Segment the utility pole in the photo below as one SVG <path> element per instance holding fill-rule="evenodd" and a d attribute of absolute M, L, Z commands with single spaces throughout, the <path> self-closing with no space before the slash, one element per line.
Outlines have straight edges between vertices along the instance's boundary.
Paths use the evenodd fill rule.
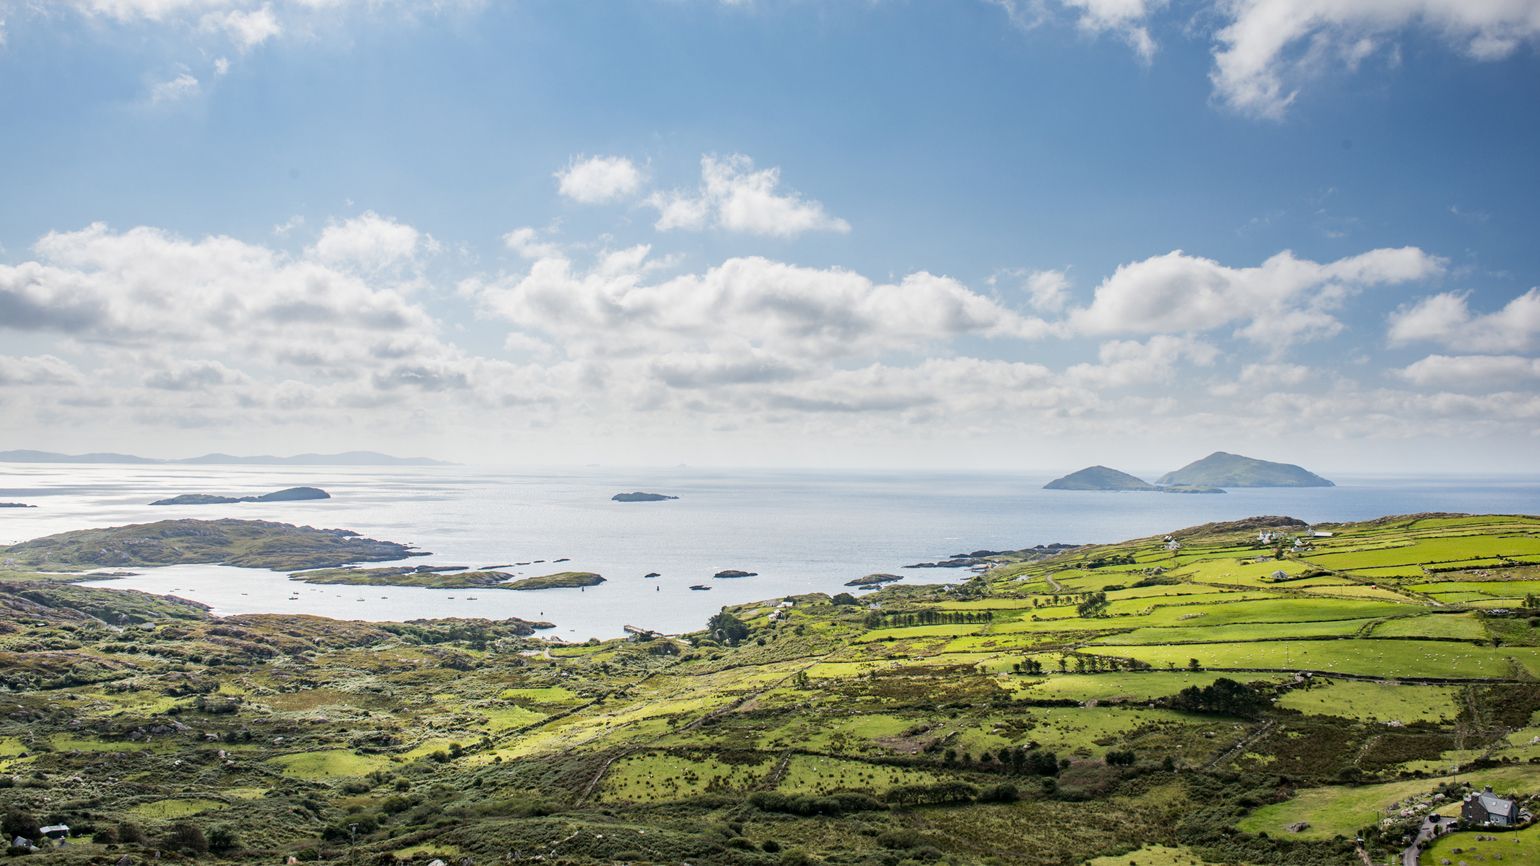
<path fill-rule="evenodd" d="M 356 863 L 356 830 L 358 825 L 352 822 L 349 826 L 350 835 L 349 858 L 349 863 Z"/>

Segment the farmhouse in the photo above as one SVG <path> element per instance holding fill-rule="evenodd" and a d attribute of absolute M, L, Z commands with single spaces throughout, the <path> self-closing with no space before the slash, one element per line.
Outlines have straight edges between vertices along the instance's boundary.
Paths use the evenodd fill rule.
<path fill-rule="evenodd" d="M 1461 812 L 1462 823 L 1473 826 L 1512 826 L 1519 823 L 1519 813 L 1517 804 L 1512 800 L 1499 797 L 1494 794 L 1492 789 L 1489 785 L 1483 791 L 1467 794 L 1464 799 Z"/>

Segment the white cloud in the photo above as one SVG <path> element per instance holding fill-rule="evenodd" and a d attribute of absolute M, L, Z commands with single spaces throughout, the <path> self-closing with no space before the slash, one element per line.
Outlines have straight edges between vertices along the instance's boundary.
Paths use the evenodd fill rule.
<path fill-rule="evenodd" d="M 1029 295 L 1030 302 L 1035 309 L 1046 312 L 1056 312 L 1063 309 L 1068 300 L 1068 292 L 1070 285 L 1066 272 L 1062 270 L 1040 270 L 1027 275 L 1025 287 Z"/>
<path fill-rule="evenodd" d="M 1147 27 L 1147 21 L 1153 12 L 1165 6 L 1165 0 L 1055 0 L 1056 4 L 1076 16 L 1076 24 L 1082 31 L 1094 35 L 1112 33 L 1127 42 L 1144 62 L 1148 63 L 1157 51 L 1157 45 Z M 1011 22 L 1022 29 L 1033 29 L 1054 17 L 1046 0 L 986 0 L 1004 10 Z"/>
<path fill-rule="evenodd" d="M 214 360 L 197 361 L 173 361 L 145 377 L 145 385 L 150 388 L 172 391 L 196 391 L 248 381 L 247 377 L 242 373 Z"/>
<path fill-rule="evenodd" d="M 150 104 L 160 104 L 178 101 L 195 96 L 200 92 L 201 88 L 199 80 L 188 72 L 184 71 L 172 78 L 151 84 L 149 95 Z"/>
<path fill-rule="evenodd" d="M 0 356 L 0 387 L 78 384 L 83 377 L 74 366 L 53 355 L 35 356 Z"/>
<path fill-rule="evenodd" d="M 780 192 L 780 168 L 754 169 L 753 161 L 745 155 L 735 154 L 724 158 L 708 155 L 701 158 L 701 185 L 696 193 L 673 191 L 653 194 L 648 202 L 660 212 L 656 227 L 664 231 L 678 229 L 698 230 L 712 225 L 728 231 L 776 237 L 792 237 L 811 231 L 850 232 L 849 222 L 827 214 L 821 202 L 803 198 L 794 191 Z"/>
<path fill-rule="evenodd" d="M 1324 264 L 1298 258 L 1288 251 L 1274 255 L 1257 268 L 1237 268 L 1178 251 L 1122 266 L 1097 287 L 1091 304 L 1070 314 L 1071 330 L 1086 334 L 1203 332 L 1228 325 L 1238 325 L 1237 334 L 1260 344 L 1279 347 L 1336 334 L 1342 326 L 1332 313 L 1350 294 L 1369 286 L 1403 283 L 1426 279 L 1443 271 L 1443 261 L 1411 247 L 1395 249 L 1379 249 Z"/>
<path fill-rule="evenodd" d="M 552 258 L 562 255 L 559 246 L 553 243 L 541 240 L 538 231 L 531 227 L 521 227 L 506 233 L 502 239 L 506 247 L 522 257 L 528 259 Z"/>
<path fill-rule="evenodd" d="M 1268 363 L 1264 364 L 1253 363 L 1244 365 L 1239 376 L 1239 381 L 1247 386 L 1272 388 L 1285 387 L 1297 387 L 1311 380 L 1312 372 L 1309 367 L 1297 364 Z"/>
<path fill-rule="evenodd" d="M 580 203 L 591 204 L 615 201 L 635 195 L 642 186 L 642 174 L 632 161 L 624 157 L 612 156 L 596 156 L 576 159 L 566 168 L 556 173 L 559 192 L 564 196 Z"/>
<path fill-rule="evenodd" d="M 1469 308 L 1466 294 L 1447 292 L 1433 295 L 1395 313 L 1390 317 L 1389 338 L 1392 344 L 1432 342 L 1464 352 L 1487 353 L 1525 351 L 1540 347 L 1540 287 L 1536 287 L 1510 301 L 1498 311 L 1474 315 Z"/>
<path fill-rule="evenodd" d="M 420 252 L 437 250 L 437 244 L 430 237 L 425 241 L 422 234 L 413 227 L 369 211 L 360 216 L 326 226 L 310 252 L 319 260 L 336 265 L 350 265 L 372 271 L 411 262 Z"/>
<path fill-rule="evenodd" d="M 1507 56 L 1520 45 L 1540 37 L 1540 4 L 1530 0 L 1245 0 L 1232 0 L 1219 6 L 1230 22 L 1218 33 L 1212 82 L 1220 99 L 1236 110 L 1264 117 L 1280 118 L 1295 98 L 1303 80 L 1323 75 L 1335 61 L 1352 67 L 1373 50 L 1374 42 L 1414 26 L 1429 30 L 1450 41 L 1475 60 L 1492 60 Z"/>
<path fill-rule="evenodd" d="M 719 343 L 730 336 L 734 346 L 747 345 L 789 358 L 832 357 L 917 350 L 920 346 L 964 335 L 1029 340 L 1048 334 L 1048 324 L 1021 316 L 951 279 L 919 271 L 895 283 L 878 283 L 848 270 L 799 267 L 758 257 L 732 258 L 700 274 L 687 274 L 660 281 L 649 281 L 649 247 L 641 246 L 604 254 L 594 267 L 580 272 L 567 257 L 539 258 L 523 276 L 489 282 L 468 280 L 462 291 L 479 299 L 485 309 L 524 330 L 538 330 L 556 337 L 569 353 L 604 355 L 662 351 Z"/>
<path fill-rule="evenodd" d="M 258 8 L 249 10 L 237 9 L 206 14 L 201 20 L 201 25 L 205 30 L 218 31 L 227 34 L 240 51 L 247 51 L 282 33 L 283 29 L 270 4 L 265 4 Z M 228 70 L 228 62 L 220 58 L 224 65 Z"/>
<path fill-rule="evenodd" d="M 1066 380 L 1079 385 L 1096 388 L 1119 388 L 1171 381 L 1183 362 L 1199 366 L 1210 366 L 1220 354 L 1215 347 L 1194 338 L 1158 334 L 1145 342 L 1116 340 L 1103 343 L 1098 350 L 1099 364 L 1076 364 L 1066 371 Z"/>
<path fill-rule="evenodd" d="M 1438 387 L 1468 390 L 1490 391 L 1516 387 L 1532 387 L 1540 383 L 1540 359 L 1509 355 L 1474 355 L 1460 356 L 1430 355 L 1396 372 L 1400 377 L 1420 387 Z"/>

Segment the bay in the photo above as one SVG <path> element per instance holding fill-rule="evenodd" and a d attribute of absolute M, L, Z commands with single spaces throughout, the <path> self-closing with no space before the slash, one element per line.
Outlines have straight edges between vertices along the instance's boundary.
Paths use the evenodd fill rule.
<path fill-rule="evenodd" d="M 1052 473 L 838 472 L 773 470 L 425 467 L 109 466 L 0 464 L 0 501 L 24 501 L 38 508 L 0 510 L 0 545 L 67 530 L 169 519 L 239 517 L 348 529 L 433 552 L 411 564 L 480 566 L 531 562 L 508 570 L 526 576 L 564 570 L 595 571 L 608 579 L 598 587 L 530 592 L 322 586 L 291 581 L 283 573 L 212 566 L 136 569 L 138 575 L 97 585 L 172 594 L 209 604 L 218 615 L 283 612 L 377 621 L 454 616 L 546 620 L 557 626 L 547 634 L 569 640 L 617 636 L 626 624 L 670 632 L 692 631 L 723 605 L 801 593 L 842 591 L 844 582 L 876 570 L 904 574 L 908 583 L 956 582 L 969 576 L 965 570 L 902 568 L 978 549 L 1013 549 L 1054 542 L 1110 542 L 1213 521 L 1268 514 L 1325 522 L 1429 511 L 1540 513 L 1540 477 L 1334 477 L 1335 488 L 1235 490 L 1223 495 L 1043 491 Z M 302 484 L 329 490 L 332 500 L 195 506 L 149 506 L 150 501 L 183 493 L 253 495 Z M 638 490 L 679 496 L 668 502 L 615 503 L 612 494 Z M 756 578 L 712 579 L 723 568 L 758 572 Z"/>

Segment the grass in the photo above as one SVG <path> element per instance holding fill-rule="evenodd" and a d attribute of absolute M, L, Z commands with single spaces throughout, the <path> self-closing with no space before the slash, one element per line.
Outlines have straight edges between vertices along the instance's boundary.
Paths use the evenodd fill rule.
<path fill-rule="evenodd" d="M 1107 856 L 1085 861 L 1080 866 L 1212 866 L 1209 862 L 1194 854 L 1190 850 L 1183 848 L 1174 848 L 1158 845 L 1148 845 L 1124 854 Z"/>
<path fill-rule="evenodd" d="M 1147 701 L 1175 694 L 1188 686 L 1207 686 L 1220 677 L 1233 675 L 1209 672 L 1185 672 L 1146 671 L 1093 674 L 1075 674 L 1053 675 L 1028 685 L 1018 691 L 1018 696 L 1043 700 L 1066 699 L 1080 701 Z"/>
<path fill-rule="evenodd" d="M 1443 641 L 1346 639 L 1325 641 L 1269 641 L 1163 646 L 1099 647 L 1085 649 L 1089 653 L 1134 658 L 1159 667 L 1184 667 L 1195 657 L 1203 668 L 1251 670 L 1311 670 L 1364 676 L 1449 678 L 1462 679 L 1505 678 L 1516 675 L 1515 663 L 1532 677 L 1540 661 L 1534 648 L 1488 648 Z"/>
<path fill-rule="evenodd" d="M 1473 614 L 1448 615 L 1440 614 L 1387 620 L 1374 627 L 1368 634 L 1373 637 L 1415 638 L 1421 637 L 1479 641 L 1488 639 L 1489 635 L 1481 621 Z"/>
<path fill-rule="evenodd" d="M 1339 834 L 1350 837 L 1359 829 L 1379 820 L 1387 807 L 1411 797 L 1430 792 L 1445 779 L 1418 779 L 1363 786 L 1334 786 L 1300 789 L 1291 800 L 1258 808 L 1237 823 L 1237 828 L 1250 833 L 1266 832 L 1304 839 L 1327 839 Z M 1528 790 L 1540 790 L 1540 775 L 1527 767 L 1503 767 L 1460 774 L 1460 780 L 1476 785 L 1490 785 L 1499 790 L 1508 790 L 1516 786 Z M 1311 827 L 1300 833 L 1289 833 L 1286 828 L 1298 822 L 1307 822 Z"/>
<path fill-rule="evenodd" d="M 795 794 L 825 794 L 845 790 L 881 793 L 900 785 L 933 784 L 941 780 L 940 776 L 929 771 L 820 756 L 796 755 L 790 759 L 785 776 L 777 787 L 780 792 Z"/>
<path fill-rule="evenodd" d="M 1452 863 L 1466 863 L 1471 865 L 1500 863 L 1504 866 L 1540 866 L 1540 823 L 1521 830 L 1501 833 L 1484 833 L 1478 830 L 1451 833 L 1436 840 L 1425 849 L 1420 862 L 1431 864 L 1439 864 L 1446 860 Z"/>
<path fill-rule="evenodd" d="M 230 807 L 222 801 L 203 798 L 181 798 L 158 800 L 129 807 L 126 811 L 135 818 L 148 820 L 171 821 L 208 812 L 222 810 Z"/>
<path fill-rule="evenodd" d="M 388 766 L 389 762 L 386 757 L 360 755 L 349 750 L 333 749 L 296 753 L 272 758 L 267 762 L 277 767 L 286 775 L 299 779 L 314 780 L 363 776 Z"/>
<path fill-rule="evenodd" d="M 762 781 L 771 768 L 770 760 L 762 759 L 747 763 L 727 763 L 712 756 L 657 753 L 631 756 L 615 762 L 606 773 L 600 791 L 600 801 L 605 802 L 653 803 L 684 799 L 709 792 L 746 790 Z"/>
<path fill-rule="evenodd" d="M 1454 720 L 1458 713 L 1457 701 L 1462 689 L 1451 686 L 1417 686 L 1343 680 L 1306 689 L 1294 689 L 1285 694 L 1278 702 L 1279 706 L 1309 714 L 1376 722 L 1442 722 Z"/>

